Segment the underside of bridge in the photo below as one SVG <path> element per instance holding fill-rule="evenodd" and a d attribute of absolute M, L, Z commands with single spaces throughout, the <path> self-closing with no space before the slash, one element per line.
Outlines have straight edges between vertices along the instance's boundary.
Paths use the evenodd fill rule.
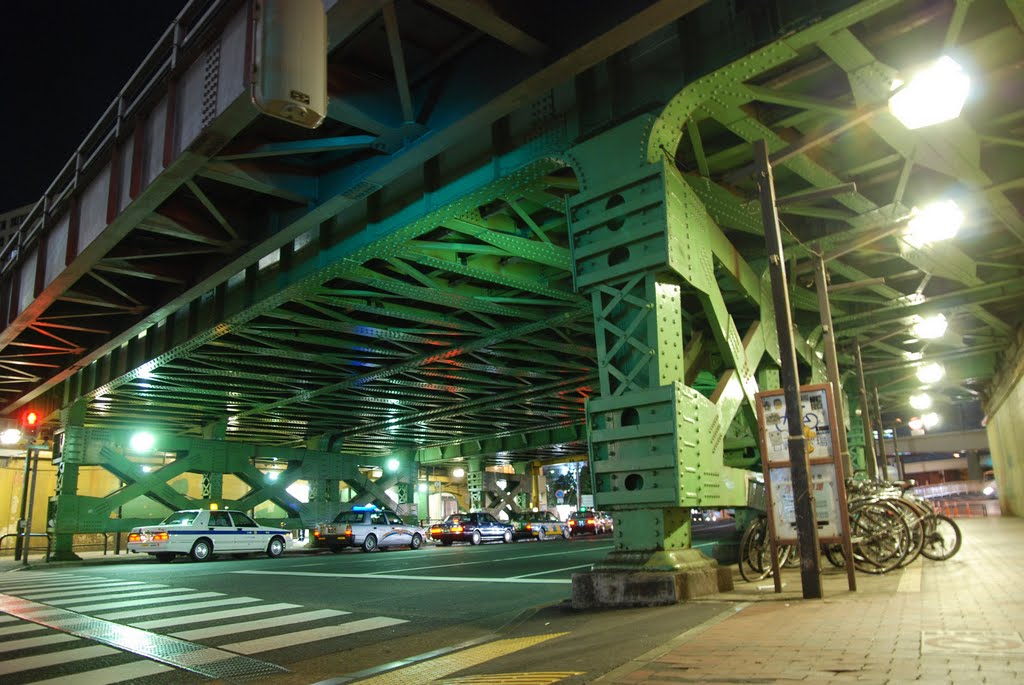
<path fill-rule="evenodd" d="M 902 405 L 919 386 L 915 368 L 941 361 L 946 376 L 930 388 L 939 406 L 991 400 L 995 379 L 1019 340 L 1024 274 L 1024 38 L 1024 4 L 1018 0 L 740 2 L 736 0 L 538 3 L 403 0 L 327 3 L 329 106 L 324 124 L 309 130 L 258 113 L 249 99 L 250 33 L 259 3 L 198 1 L 189 5 L 24 223 L 3 254 L 1 395 L 9 417 L 30 406 L 46 414 L 61 468 L 49 517 L 59 553 L 69 553 L 73 533 L 125 530 L 140 521 L 114 512 L 141 497 L 166 510 L 219 502 L 251 509 L 273 502 L 275 521 L 302 528 L 353 503 L 375 501 L 415 508 L 415 483 L 466 466 L 475 504 L 507 509 L 531 505 L 484 475 L 488 468 L 523 474 L 528 466 L 589 456 L 596 504 L 616 512 L 619 553 L 664 552 L 657 564 L 678 564 L 689 544 L 689 508 L 745 505 L 748 468 L 758 467 L 753 393 L 778 386 L 779 360 L 752 143 L 765 139 L 772 156 L 803 382 L 824 381 L 823 337 L 813 263 L 823 256 L 845 393 L 856 395 L 855 351 L 883 406 Z M 943 53 L 956 57 L 972 77 L 972 95 L 958 120 L 908 131 L 885 108 L 894 81 Z M 953 197 L 968 219 L 952 241 L 920 245 L 904 234 L 912 207 Z M 126 437 L 140 428 L 156 433 L 160 467 L 148 472 Z M 102 469 L 122 484 L 109 494 L 85 494 L 78 481 L 86 469 Z M 944 338 L 915 340 L 908 327 L 939 311 L 951 321 Z M 856 397 L 850 408 L 853 466 L 865 467 Z M 286 492 L 297 479 L 310 483 L 308 503 Z M 187 473 L 197 474 L 202 491 L 170 485 Z M 271 461 L 288 465 L 274 482 L 263 473 Z M 225 503 L 224 476 L 244 485 Z"/>

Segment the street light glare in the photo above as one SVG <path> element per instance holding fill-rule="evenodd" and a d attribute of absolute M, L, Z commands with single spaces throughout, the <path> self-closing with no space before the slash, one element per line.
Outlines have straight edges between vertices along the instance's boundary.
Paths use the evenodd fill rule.
<path fill-rule="evenodd" d="M 911 395 L 909 400 L 912 407 L 917 410 L 924 410 L 929 409 L 932 405 L 932 398 L 926 393 L 921 393 L 919 394 Z"/>
<path fill-rule="evenodd" d="M 456 467 L 452 472 L 452 476 L 455 478 L 461 478 L 465 476 L 465 470 L 460 467 Z"/>
<path fill-rule="evenodd" d="M 931 65 L 915 75 L 907 85 L 899 88 L 899 82 L 892 84 L 899 89 L 889 98 L 889 111 L 910 130 L 921 128 L 953 119 L 959 116 L 967 97 L 970 87 L 970 79 L 959 64 L 948 56 L 943 56 Z"/>
<path fill-rule="evenodd" d="M 911 330 L 914 336 L 921 339 L 932 339 L 939 338 L 943 336 L 948 326 L 948 322 L 946 317 L 940 313 L 933 316 L 925 318 L 913 325 Z"/>
<path fill-rule="evenodd" d="M 387 461 L 386 466 L 388 471 L 393 472 L 397 471 L 400 465 L 399 460 L 392 458 Z"/>
<path fill-rule="evenodd" d="M 926 429 L 929 429 L 937 426 L 940 421 L 939 417 L 936 413 L 933 412 L 924 414 L 921 418 Z"/>
<path fill-rule="evenodd" d="M 947 199 L 933 202 L 920 209 L 915 206 L 911 211 L 911 218 L 907 225 L 907 229 L 903 237 L 912 246 L 919 248 L 925 245 L 953 238 L 957 233 L 964 222 L 965 216 L 963 211 L 953 199 Z"/>
<path fill-rule="evenodd" d="M 918 368 L 916 374 L 918 378 L 922 383 L 927 384 L 937 383 L 944 375 L 944 368 L 937 363 L 931 363 Z"/>
<path fill-rule="evenodd" d="M 21 438 L 21 431 L 14 428 L 10 428 L 0 432 L 0 444 L 7 445 L 12 445 L 17 443 Z"/>
<path fill-rule="evenodd" d="M 130 447 L 134 453 L 143 453 L 151 451 L 155 444 L 155 437 L 150 433 L 144 431 L 133 434 L 130 439 Z"/>

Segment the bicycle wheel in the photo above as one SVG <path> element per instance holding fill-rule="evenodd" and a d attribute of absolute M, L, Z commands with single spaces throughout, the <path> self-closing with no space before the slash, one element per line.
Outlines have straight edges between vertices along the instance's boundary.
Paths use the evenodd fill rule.
<path fill-rule="evenodd" d="M 741 576 L 746 582 L 752 582 L 760 578 L 763 571 L 763 563 L 764 555 L 763 548 L 767 540 L 767 529 L 766 520 L 761 517 L 752 522 L 744 532 L 739 546 L 739 568 Z"/>
<path fill-rule="evenodd" d="M 925 511 L 914 503 L 902 498 L 894 498 L 884 500 L 898 509 L 901 513 L 911 533 L 910 543 L 906 554 L 898 567 L 905 567 L 917 559 L 920 554 L 925 541 L 925 531 L 923 521 L 925 517 L 931 515 L 931 511 Z"/>
<path fill-rule="evenodd" d="M 845 556 L 842 543 L 825 543 L 822 546 L 825 557 L 834 567 L 840 568 L 844 568 L 846 564 Z"/>
<path fill-rule="evenodd" d="M 921 552 L 926 558 L 941 561 L 949 559 L 959 551 L 962 543 L 962 534 L 957 524 L 947 516 L 939 514 L 933 514 L 925 519 L 925 541 Z"/>
<path fill-rule="evenodd" d="M 850 512 L 850 523 L 853 542 L 853 562 L 856 569 L 863 572 L 875 574 L 882 574 L 897 568 L 906 556 L 911 544 L 911 533 L 901 512 L 891 505 L 883 501 L 861 503 Z"/>

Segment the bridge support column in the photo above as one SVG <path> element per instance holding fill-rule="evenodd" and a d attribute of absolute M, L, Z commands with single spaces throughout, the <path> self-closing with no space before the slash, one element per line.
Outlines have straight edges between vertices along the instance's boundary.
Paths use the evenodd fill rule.
<path fill-rule="evenodd" d="M 612 511 L 616 522 L 615 549 L 590 572 L 573 575 L 574 607 L 664 605 L 731 588 L 731 573 L 691 546 L 691 507 L 745 504 L 746 474 L 722 465 L 724 434 L 744 395 L 757 387 L 743 351 L 750 344 L 739 339 L 714 280 L 709 218 L 669 160 L 647 163 L 639 154 L 649 122 L 639 118 L 595 137 L 570 151 L 584 188 L 569 204 L 575 287 L 592 298 L 601 394 L 586 403 L 595 507 Z M 713 319 L 715 337 L 729 351 L 735 369 L 724 376 L 710 399 L 685 384 L 685 325 L 682 309 L 683 286 L 689 281 L 703 291 L 705 312 Z M 739 400 L 722 400 L 728 387 Z"/>
<path fill-rule="evenodd" d="M 50 498 L 48 509 L 47 530 L 51 537 L 52 543 L 48 561 L 68 561 L 81 559 L 73 550 L 74 534 L 77 528 L 79 499 L 77 495 L 80 464 L 84 462 L 84 422 L 86 411 L 86 404 L 84 400 L 77 400 L 64 413 L 62 420 L 62 432 L 54 438 L 62 442 L 59 460 L 55 495 Z"/>
<path fill-rule="evenodd" d="M 485 506 L 484 487 L 484 472 L 482 459 L 471 459 L 467 461 L 466 478 L 467 488 L 469 495 L 469 509 L 472 511 L 482 510 Z"/>

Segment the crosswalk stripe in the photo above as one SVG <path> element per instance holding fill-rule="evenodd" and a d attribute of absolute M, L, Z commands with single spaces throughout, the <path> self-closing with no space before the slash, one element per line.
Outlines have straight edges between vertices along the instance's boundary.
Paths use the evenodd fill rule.
<path fill-rule="evenodd" d="M 165 606 L 157 606 L 116 612 L 95 614 L 97 618 L 114 621 L 126 619 L 185 612 L 221 606 L 229 606 L 264 601 L 257 598 L 248 597 L 228 598 L 191 603 L 187 602 L 180 604 Z"/>
<path fill-rule="evenodd" d="M 61 675 L 51 679 L 33 681 L 31 685 L 111 685 L 125 681 L 175 670 L 173 668 L 154 661 L 140 660 L 135 662 L 109 667 L 96 669 L 76 674 Z"/>
<path fill-rule="evenodd" d="M 0 584 L 0 591 L 9 592 L 16 592 L 24 590 L 47 589 L 51 589 L 75 587 L 90 587 L 109 586 L 113 581 L 104 578 L 84 579 L 79 579 L 65 578 L 67 579 L 36 581 L 27 580 L 14 583 Z M 136 584 L 143 582 L 141 581 L 130 581 L 131 583 Z"/>
<path fill-rule="evenodd" d="M 101 590 L 85 591 L 80 592 L 74 591 L 62 591 L 53 595 L 36 593 L 19 593 L 18 597 L 60 606 L 85 601 L 90 602 L 125 597 L 127 593 L 133 593 L 133 596 L 138 596 L 139 591 L 154 595 L 190 591 L 189 589 L 175 588 L 164 586 L 156 586 L 151 590 L 139 587 L 120 589 L 105 588 Z"/>
<path fill-rule="evenodd" d="M 258 620 L 210 627 L 171 633 L 172 637 L 188 640 L 197 640 L 277 627 L 348 614 L 350 612 L 328 609 L 324 609 Z"/>
<path fill-rule="evenodd" d="M 0 615 L 0 623 L 4 623 L 13 621 L 17 620 L 16 617 L 12 616 L 4 615 Z"/>
<path fill-rule="evenodd" d="M 52 634 L 29 638 L 24 638 L 16 640 L 0 642 L 0 653 L 12 651 L 16 651 L 65 642 L 78 640 L 77 637 L 63 633 L 54 633 Z"/>
<path fill-rule="evenodd" d="M 285 648 L 307 643 L 405 623 L 405 620 L 385 617 L 375 617 L 336 625 L 277 635 L 224 645 L 219 648 L 242 654 L 251 654 L 276 649 Z"/>
<path fill-rule="evenodd" d="M 71 663 L 78 661 L 121 653 L 118 650 L 100 645 L 96 645 L 59 652 L 0 661 L 0 676 L 30 670 Z"/>
<path fill-rule="evenodd" d="M 172 602 L 187 601 L 193 599 L 198 599 L 214 597 L 223 597 L 224 593 L 214 592 L 202 592 L 180 597 L 176 595 L 174 596 L 146 598 L 96 604 L 80 605 L 68 605 L 63 608 L 80 613 L 137 606 Z"/>
<path fill-rule="evenodd" d="M 187 624 L 193 624 L 252 615 L 300 607 L 300 605 L 285 603 L 278 603 L 251 607 L 247 607 L 197 614 L 189 614 L 188 616 L 167 618 L 131 623 L 133 627 L 147 630 Z"/>
<path fill-rule="evenodd" d="M 18 625 L 0 628 L 0 636 L 17 634 L 24 632 L 29 632 L 37 630 L 42 630 L 44 626 L 30 622 L 26 622 Z"/>
<path fill-rule="evenodd" d="M 16 593 L 21 597 L 27 599 L 52 599 L 70 595 L 81 596 L 88 596 L 114 592 L 122 590 L 138 591 L 169 587 L 163 584 L 149 584 L 138 582 L 132 582 L 112 586 L 105 586 L 101 588 L 83 589 L 67 589 L 63 587 L 59 589 L 23 591 Z"/>

